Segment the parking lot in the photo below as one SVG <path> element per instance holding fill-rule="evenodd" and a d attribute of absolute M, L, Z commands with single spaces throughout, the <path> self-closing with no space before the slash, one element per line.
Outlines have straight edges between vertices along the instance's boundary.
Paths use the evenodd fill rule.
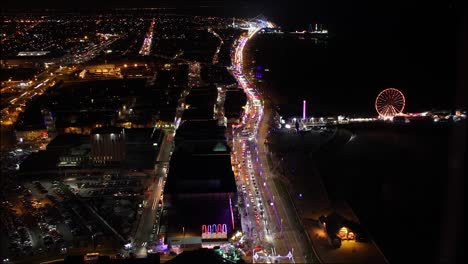
<path fill-rule="evenodd" d="M 26 181 L 16 186 L 3 202 L 0 209 L 3 234 L 2 241 L 9 241 L 2 251 L 6 251 L 9 256 L 13 258 L 32 256 L 51 253 L 55 254 L 60 253 L 64 254 L 74 248 L 86 247 L 97 248 L 106 246 L 103 241 L 115 242 L 115 234 L 109 231 L 108 226 L 117 230 L 124 237 L 128 237 L 131 233 L 135 220 L 140 212 L 139 208 L 142 207 L 145 177 L 109 177 L 84 175 L 62 180 L 40 180 Z"/>

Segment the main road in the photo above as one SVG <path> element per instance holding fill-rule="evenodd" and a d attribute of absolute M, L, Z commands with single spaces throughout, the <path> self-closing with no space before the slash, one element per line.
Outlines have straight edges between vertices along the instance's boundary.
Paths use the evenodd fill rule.
<path fill-rule="evenodd" d="M 235 52 L 233 74 L 248 96 L 248 101 L 241 125 L 234 129 L 233 148 L 234 159 L 239 162 L 239 183 L 242 187 L 242 194 L 244 198 L 245 212 L 243 216 L 244 228 L 244 233 L 250 236 L 255 245 L 266 249 L 266 253 L 262 255 L 254 254 L 253 261 L 276 261 L 298 263 L 313 262 L 312 256 L 306 257 L 311 250 L 304 236 L 304 232 L 296 223 L 296 216 L 293 206 L 288 199 L 280 194 L 274 180 L 274 175 L 268 166 L 267 159 L 267 151 L 264 144 L 268 132 L 272 111 L 268 104 L 265 104 L 261 94 L 253 87 L 243 73 L 243 49 L 246 44 L 261 28 L 250 28 L 248 34 L 240 37 Z M 257 212 L 262 212 L 259 218 Z"/>
<path fill-rule="evenodd" d="M 163 206 L 159 202 L 163 191 L 163 187 L 167 176 L 168 161 L 169 161 L 172 149 L 172 140 L 173 130 L 169 129 L 164 131 L 164 135 L 157 158 L 157 162 L 156 166 L 154 179 L 148 189 L 147 197 L 143 204 L 143 209 L 142 214 L 139 220 L 135 235 L 132 244 L 135 252 L 138 257 L 145 257 L 147 252 L 147 246 L 149 247 L 155 240 L 156 230 L 155 226 L 158 226 L 159 214 L 159 209 Z"/>
<path fill-rule="evenodd" d="M 162 129 L 164 135 L 157 158 L 154 180 L 148 188 L 149 192 L 145 198 L 143 211 L 136 229 L 134 237 L 131 242 L 132 246 L 132 251 L 135 252 L 137 257 L 145 257 L 147 254 L 147 250 L 158 244 L 159 242 L 156 236 L 157 233 L 155 229 L 157 229 L 159 225 L 159 219 L 160 211 L 163 205 L 161 202 L 164 188 L 167 177 L 169 167 L 169 163 L 174 146 L 174 136 L 184 109 L 182 106 L 183 99 L 180 99 L 176 111 L 176 120 L 173 127 L 166 129 Z M 189 87 L 182 93 L 184 98 L 189 92 L 191 87 L 202 85 L 204 84 L 200 76 L 200 63 L 191 63 L 189 67 Z"/>

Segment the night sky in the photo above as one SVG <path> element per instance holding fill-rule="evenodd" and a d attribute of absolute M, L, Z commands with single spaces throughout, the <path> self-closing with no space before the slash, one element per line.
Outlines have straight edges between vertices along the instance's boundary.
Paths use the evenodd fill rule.
<path fill-rule="evenodd" d="M 330 29 L 341 34 L 353 35 L 358 34 L 366 35 L 367 33 L 378 34 L 391 34 L 397 37 L 402 34 L 422 32 L 421 35 L 430 30 L 448 29 L 453 26 L 453 20 L 455 10 L 462 8 L 455 4 L 462 1 L 457 0 L 436 0 L 426 1 L 418 0 L 412 1 L 402 0 L 382 1 L 360 0 L 277 0 L 273 1 L 263 0 L 240 0 L 202 1 L 180 0 L 169 1 L 147 0 L 86 0 L 74 1 L 52 0 L 31 1 L 19 0 L 3 0 L 1 8 L 68 8 L 75 11 L 88 9 L 142 7 L 165 8 L 177 8 L 172 12 L 179 12 L 205 15 L 253 17 L 261 13 L 271 20 L 284 27 L 301 28 L 307 28 L 307 25 L 318 21 L 329 25 Z"/>
<path fill-rule="evenodd" d="M 330 25 L 331 29 L 337 32 L 348 34 L 365 33 L 373 33 L 392 34 L 396 36 L 401 33 L 432 29 L 442 29 L 453 26 L 451 19 L 457 7 L 458 0 L 436 0 L 426 1 L 418 0 L 412 1 L 402 0 L 382 1 L 360 0 L 277 0 L 273 1 L 263 0 L 239 0 L 203 1 L 181 0 L 168 1 L 148 0 L 86 0 L 74 1 L 52 0 L 31 1 L 19 0 L 3 0 L 1 8 L 68 8 L 74 10 L 109 8 L 143 7 L 164 8 L 176 8 L 175 12 L 183 12 L 203 15 L 234 16 L 252 17 L 262 13 L 269 19 L 285 27 L 306 28 L 308 24 L 318 21 Z"/>
<path fill-rule="evenodd" d="M 459 42 L 456 37 L 460 28 L 457 19 L 462 8 L 462 0 L 409 0 L 374 1 L 368 0 L 249 0 L 194 1 L 188 0 L 162 1 L 138 0 L 127 1 L 123 0 L 82 0 L 78 1 L 44 0 L 24 5 L 26 1 L 16 0 L 8 0 L 1 2 L 4 8 L 67 8 L 73 11 L 87 10 L 98 11 L 103 8 L 118 8 L 139 7 L 168 8 L 165 12 L 185 14 L 246 17 L 252 17 L 262 14 L 285 29 L 294 30 L 307 29 L 309 24 L 324 23 L 332 33 L 335 44 L 340 46 L 336 49 L 336 56 L 341 58 L 337 70 L 337 74 L 351 78 L 365 71 L 375 71 L 379 68 L 383 71 L 403 71 L 421 76 L 420 86 L 416 92 L 420 94 L 426 90 L 425 86 L 432 90 L 426 96 L 432 100 L 439 100 L 434 94 L 438 93 L 434 87 L 442 86 L 440 92 L 453 93 L 455 89 L 457 48 Z M 447 105 L 457 96 L 448 95 Z M 441 102 L 428 102 L 428 104 L 446 105 Z M 404 64 L 402 68 L 398 67 L 400 60 Z"/>
<path fill-rule="evenodd" d="M 319 18 L 327 22 L 352 20 L 356 21 L 379 18 L 386 20 L 391 18 L 399 20 L 402 15 L 409 14 L 416 20 L 422 18 L 426 15 L 432 15 L 434 20 L 438 19 L 437 13 L 452 6 L 455 0 L 411 1 L 398 0 L 386 1 L 356 0 L 351 1 L 345 0 L 277 0 L 273 1 L 263 0 L 239 0 L 203 1 L 181 0 L 168 1 L 148 0 L 101 0 L 97 1 L 91 0 L 70 1 L 56 0 L 28 1 L 20 0 L 3 0 L 1 6 L 5 8 L 29 8 L 33 7 L 48 8 L 72 8 L 76 9 L 95 8 L 156 7 L 201 9 L 198 12 L 213 12 L 228 15 L 250 16 L 261 13 L 284 22 L 291 20 L 296 22 L 307 21 L 313 18 Z"/>
<path fill-rule="evenodd" d="M 73 11 L 87 10 L 96 11 L 105 8 L 149 7 L 156 8 L 168 8 L 165 12 L 185 14 L 246 17 L 254 17 L 259 14 L 263 14 L 270 20 L 287 30 L 296 30 L 307 29 L 309 24 L 322 23 L 331 31 L 337 47 L 335 54 L 341 61 L 336 64 L 344 69 L 350 69 L 360 72 L 344 71 L 337 68 L 337 74 L 355 76 L 364 71 L 374 71 L 379 68 L 383 71 L 402 71 L 417 74 L 422 80 L 416 93 L 421 93 L 427 84 L 432 87 L 428 97 L 438 101 L 436 87 L 442 86 L 441 91 L 455 91 L 457 47 L 459 42 L 456 37 L 460 28 L 457 19 L 462 8 L 462 0 L 390 0 L 381 1 L 363 0 L 248 0 L 195 1 L 189 0 L 159 1 L 155 0 L 85 0 L 75 1 L 49 0 L 35 1 L 26 5 L 24 0 L 7 0 L 2 2 L 3 8 L 66 8 Z M 405 69 L 397 67 L 400 60 Z M 447 104 L 456 96 L 449 96 Z"/>

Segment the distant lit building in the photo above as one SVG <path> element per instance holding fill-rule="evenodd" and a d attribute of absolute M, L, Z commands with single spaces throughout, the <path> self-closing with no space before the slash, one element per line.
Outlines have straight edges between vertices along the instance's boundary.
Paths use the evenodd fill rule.
<path fill-rule="evenodd" d="M 111 127 L 106 127 L 102 128 L 98 128 L 93 130 L 91 134 L 91 157 L 95 164 L 118 163 L 122 162 L 125 158 L 125 133 L 123 128 Z"/>
<path fill-rule="evenodd" d="M 326 232 L 328 241 L 333 247 L 337 248 L 341 247 L 341 240 L 355 240 L 361 242 L 365 242 L 367 239 L 364 231 L 360 224 L 348 219 L 341 215 L 335 212 L 333 212 L 328 215 L 319 217 L 319 224 L 322 229 Z"/>
<path fill-rule="evenodd" d="M 21 130 L 15 130 L 15 135 L 17 139 L 18 139 L 20 143 L 27 142 L 31 142 L 37 140 L 41 138 L 47 137 L 47 132 L 46 130 L 41 128 L 41 129 Z"/>
<path fill-rule="evenodd" d="M 77 147 L 69 149 L 69 151 L 68 151 L 63 154 L 59 156 L 59 161 L 57 165 L 58 168 L 65 167 L 77 167 L 81 165 L 82 165 L 82 163 L 87 161 L 89 157 L 89 144 L 86 145 L 81 145 Z"/>
<path fill-rule="evenodd" d="M 145 64 L 141 65 L 135 64 L 133 66 L 129 66 L 125 67 L 126 63 L 123 68 L 120 68 L 120 72 L 122 76 L 129 78 L 145 78 L 152 77 L 154 74 L 153 70 L 150 68 Z"/>
<path fill-rule="evenodd" d="M 85 67 L 86 72 L 91 75 L 104 76 L 119 76 L 120 74 L 120 69 L 118 68 L 113 64 L 102 64 L 100 65 L 93 65 Z M 83 76 L 84 78 L 84 73 Z"/>

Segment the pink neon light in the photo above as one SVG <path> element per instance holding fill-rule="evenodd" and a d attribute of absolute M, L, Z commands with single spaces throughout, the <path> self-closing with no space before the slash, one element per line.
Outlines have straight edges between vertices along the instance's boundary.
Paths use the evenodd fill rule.
<path fill-rule="evenodd" d="M 306 119 L 306 100 L 303 100 L 303 119 Z"/>
<path fill-rule="evenodd" d="M 202 235 L 203 233 L 208 234 L 223 233 L 227 233 L 227 225 L 225 224 L 212 224 L 210 225 L 202 225 Z"/>
<path fill-rule="evenodd" d="M 229 196 L 230 210 L 231 214 L 232 226 L 232 230 L 233 230 L 235 229 L 234 224 L 233 210 L 232 207 L 231 196 Z"/>

